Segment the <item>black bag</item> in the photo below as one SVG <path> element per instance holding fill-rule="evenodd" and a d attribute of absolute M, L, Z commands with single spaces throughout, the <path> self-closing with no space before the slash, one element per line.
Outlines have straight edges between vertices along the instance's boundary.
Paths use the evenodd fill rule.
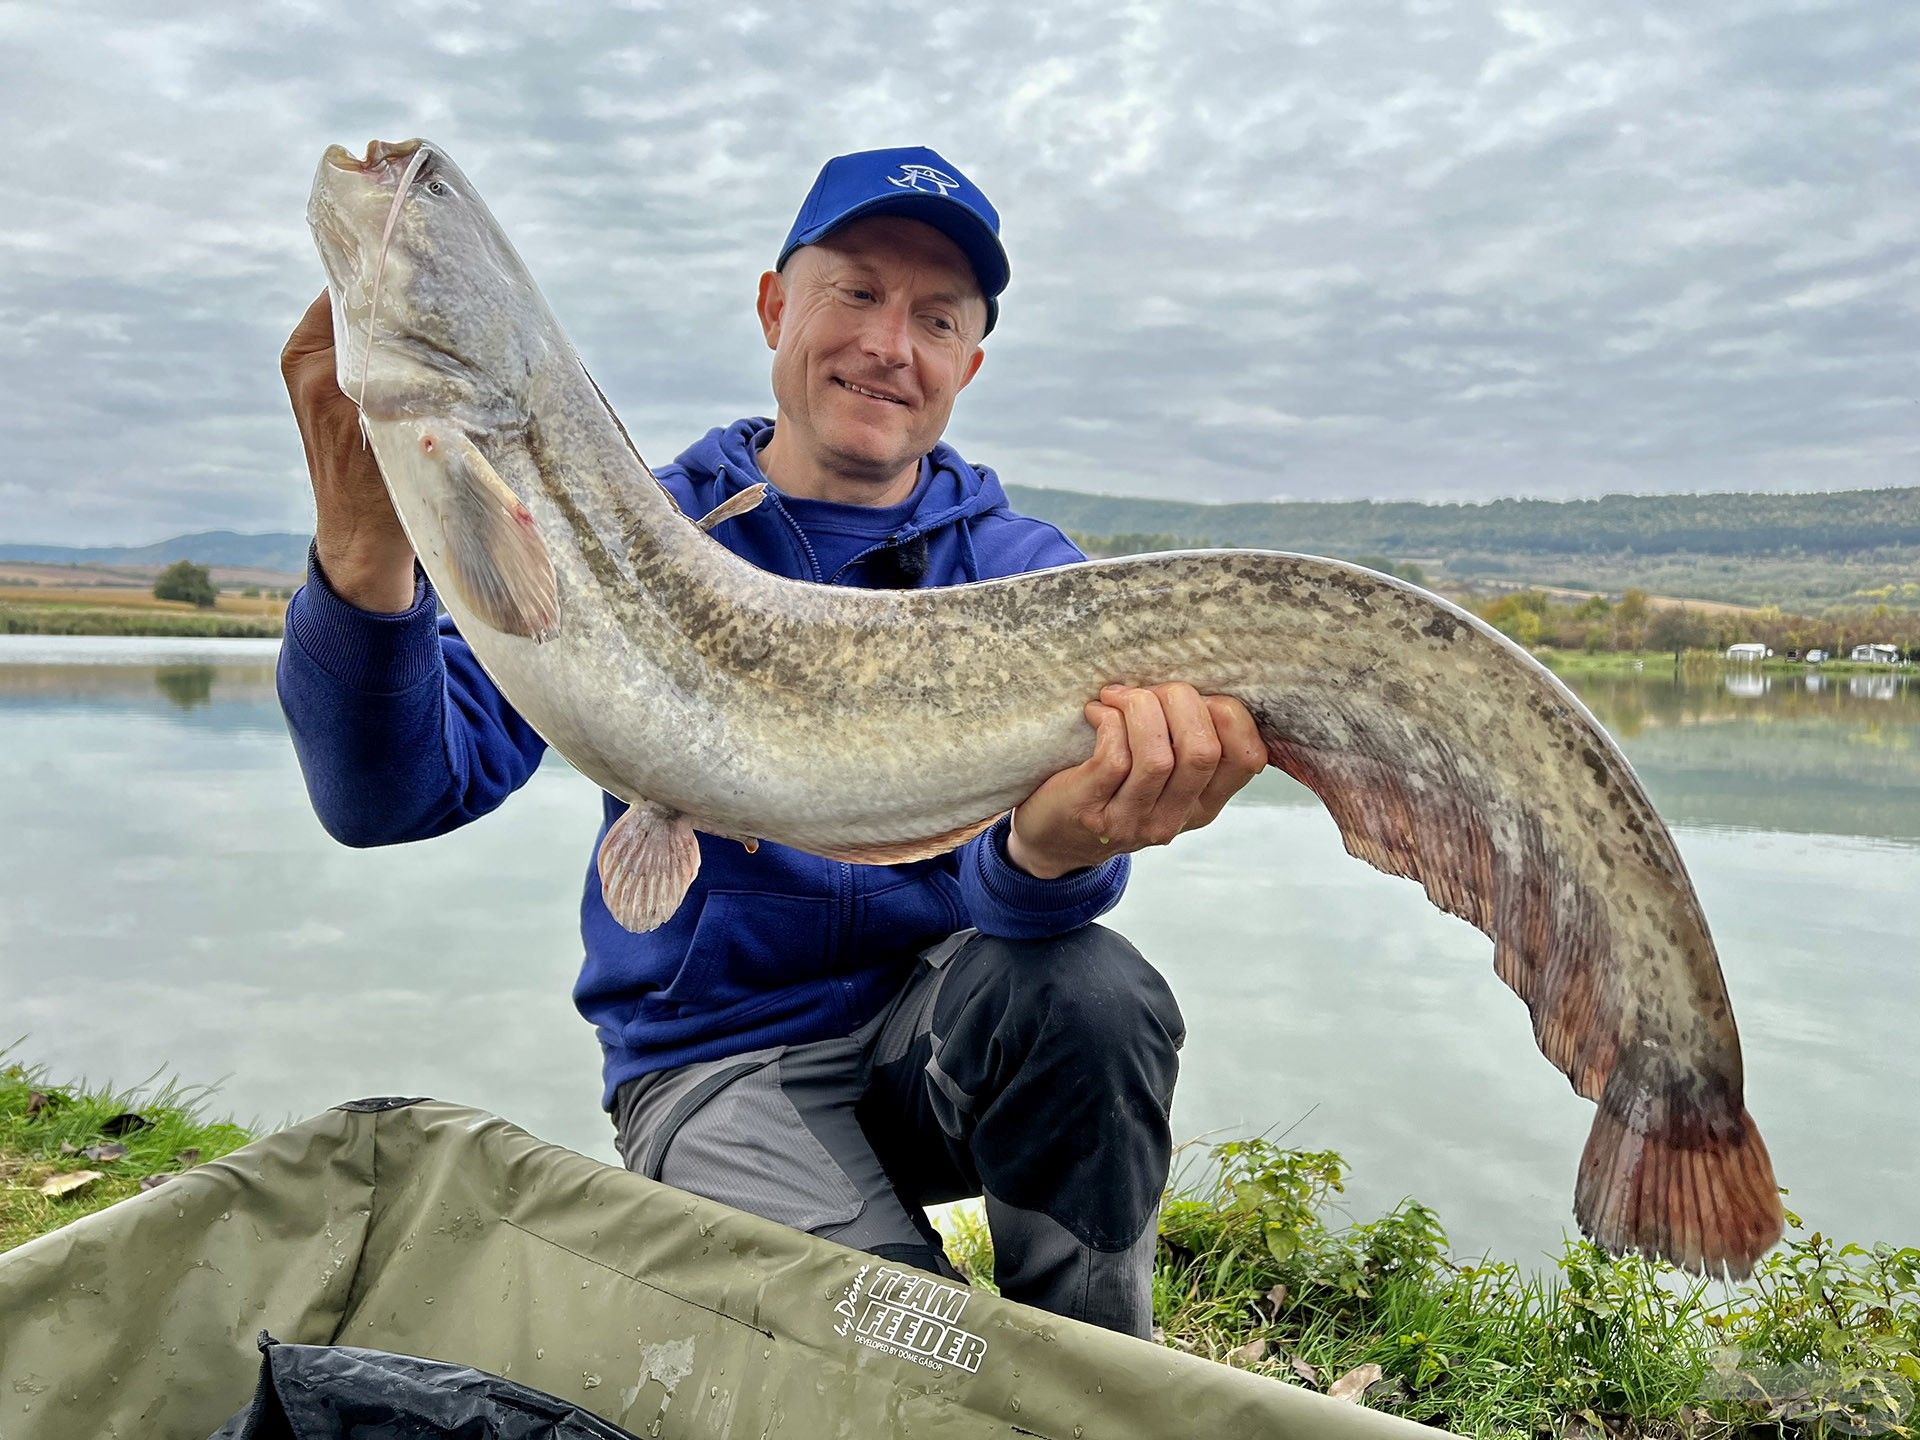
<path fill-rule="evenodd" d="M 222 1426 L 209 1440 L 453 1440 L 638 1440 L 631 1434 L 556 1397 L 473 1368 L 364 1348 L 281 1344 L 262 1331 L 259 1342 L 264 1361 L 252 1403 Z"/>

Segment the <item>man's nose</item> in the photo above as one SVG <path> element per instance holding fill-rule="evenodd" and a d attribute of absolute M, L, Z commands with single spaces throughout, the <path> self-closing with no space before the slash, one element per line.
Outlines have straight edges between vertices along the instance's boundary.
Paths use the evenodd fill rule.
<path fill-rule="evenodd" d="M 912 346 L 909 325 L 910 317 L 904 305 L 883 304 L 871 310 L 861 339 L 865 352 L 890 368 L 903 368 L 912 362 Z"/>

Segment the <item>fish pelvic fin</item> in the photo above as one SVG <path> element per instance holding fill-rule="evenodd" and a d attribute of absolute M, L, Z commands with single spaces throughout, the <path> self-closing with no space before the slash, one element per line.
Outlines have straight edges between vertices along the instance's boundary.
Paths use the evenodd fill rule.
<path fill-rule="evenodd" d="M 626 929 L 637 934 L 653 930 L 670 918 L 682 902 L 699 868 L 700 858 L 695 830 L 685 816 L 643 801 L 632 804 L 610 829 L 598 851 L 598 865 L 603 897 L 612 916 Z"/>
<path fill-rule="evenodd" d="M 529 511 L 468 436 L 451 425 L 423 428 L 418 440 L 424 460 L 440 459 L 447 479 L 439 498 L 453 579 L 461 597 L 484 622 L 503 633 L 541 641 L 554 635 L 558 620 L 557 582 L 554 567 Z"/>
<path fill-rule="evenodd" d="M 758 507 L 765 498 L 767 487 L 766 482 L 757 482 L 737 493 L 695 522 L 700 529 L 709 533 L 718 525 L 729 519 L 742 515 Z"/>
<path fill-rule="evenodd" d="M 1611 1253 L 1637 1251 L 1710 1276 L 1743 1280 L 1784 1231 L 1784 1212 L 1767 1148 L 1733 1087 L 1684 1072 L 1661 1048 L 1642 1044 L 1627 1052 L 1610 1076 L 1581 1159 L 1575 1194 L 1575 1216 L 1584 1234 Z"/>
<path fill-rule="evenodd" d="M 901 864 L 935 857 L 957 848 L 992 825 L 1003 811 L 983 819 L 963 825 L 946 832 L 917 839 L 833 848 L 810 849 L 823 858 L 861 864 Z"/>

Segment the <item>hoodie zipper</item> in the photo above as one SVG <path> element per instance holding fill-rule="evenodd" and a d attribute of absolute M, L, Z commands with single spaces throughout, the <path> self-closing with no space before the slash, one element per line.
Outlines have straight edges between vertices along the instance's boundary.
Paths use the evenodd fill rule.
<path fill-rule="evenodd" d="M 831 950 L 838 953 L 843 938 L 852 934 L 854 905 L 852 865 L 847 862 L 832 862 L 834 866 L 836 931 L 829 939 Z M 818 556 L 810 540 L 781 502 L 778 494 L 769 487 L 765 502 L 779 514 L 791 533 L 799 540 L 815 582 L 826 583 Z M 853 980 L 843 975 L 837 977 L 841 994 L 842 1023 L 851 1027 L 856 1009 L 857 993 Z M 715 474 L 725 474 L 723 465 Z"/>

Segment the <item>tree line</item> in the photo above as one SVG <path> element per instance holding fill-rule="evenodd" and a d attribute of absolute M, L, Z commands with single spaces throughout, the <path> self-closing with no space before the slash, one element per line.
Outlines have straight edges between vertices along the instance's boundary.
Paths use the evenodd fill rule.
<path fill-rule="evenodd" d="M 1845 659 L 1856 644 L 1892 644 L 1909 657 L 1920 651 L 1920 612 L 1896 610 L 1885 605 L 1833 611 L 1818 617 L 1790 614 L 1773 607 L 1747 612 L 1709 610 L 1683 605 L 1654 605 L 1644 591 L 1629 589 L 1617 603 L 1597 594 L 1580 601 L 1559 601 L 1538 590 L 1524 590 L 1471 604 L 1476 614 L 1522 645 L 1592 652 L 1656 650 L 1681 655 L 1693 649 L 1723 652 L 1734 643 L 1761 643 L 1782 656 L 1823 649 L 1831 659 Z"/>
<path fill-rule="evenodd" d="M 1232 545 L 1342 555 L 1381 553 L 1413 556 L 1492 552 L 1551 554 L 1851 555 L 1920 545 L 1920 487 L 1805 494 L 1612 495 L 1592 500 L 1500 500 L 1471 504 L 1354 501 L 1207 504 L 1008 486 L 1015 508 L 1102 543 L 1149 540 L 1176 542 L 1135 548 L 1154 549 Z"/>

